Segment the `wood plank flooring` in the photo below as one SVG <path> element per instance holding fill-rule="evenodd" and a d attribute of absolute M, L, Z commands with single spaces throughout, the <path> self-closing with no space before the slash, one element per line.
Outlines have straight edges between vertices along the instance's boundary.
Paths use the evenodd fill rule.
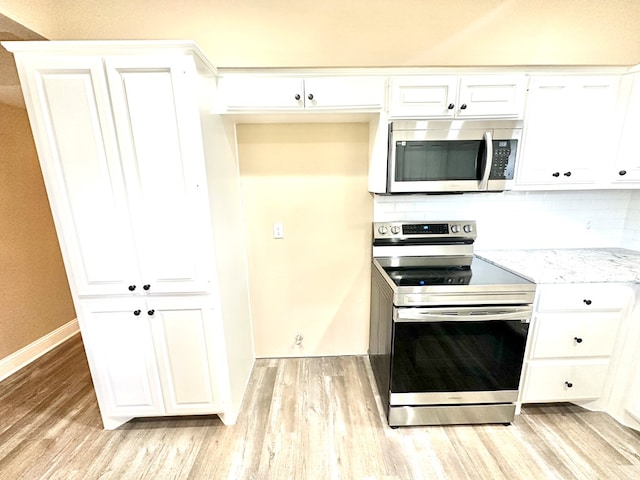
<path fill-rule="evenodd" d="M 215 416 L 134 420 L 114 431 L 103 431 L 81 341 L 78 335 L 0 384 L 0 480 L 29 479 L 83 480 L 100 479 L 255 479 L 259 480 L 326 479 L 640 479 L 640 433 L 621 426 L 605 414 L 589 412 L 571 405 L 526 406 L 512 425 L 418 427 L 391 429 L 386 425 L 372 388 L 371 373 L 366 357 L 345 357 L 257 360 L 238 425 L 227 427 Z"/>

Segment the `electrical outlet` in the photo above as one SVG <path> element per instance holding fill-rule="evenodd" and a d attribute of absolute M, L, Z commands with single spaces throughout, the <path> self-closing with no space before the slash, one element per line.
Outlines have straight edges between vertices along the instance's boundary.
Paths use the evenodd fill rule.
<path fill-rule="evenodd" d="M 282 239 L 284 238 L 284 234 L 283 225 L 282 223 L 274 223 L 273 226 L 273 238 L 276 239 Z"/>

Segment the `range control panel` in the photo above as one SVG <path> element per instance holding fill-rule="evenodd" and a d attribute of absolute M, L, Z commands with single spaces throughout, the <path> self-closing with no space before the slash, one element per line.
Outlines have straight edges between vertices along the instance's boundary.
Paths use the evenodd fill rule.
<path fill-rule="evenodd" d="M 438 222 L 374 222 L 373 227 L 374 239 L 393 238 L 425 238 L 429 237 L 442 238 L 476 238 L 476 221 L 440 221 Z"/>

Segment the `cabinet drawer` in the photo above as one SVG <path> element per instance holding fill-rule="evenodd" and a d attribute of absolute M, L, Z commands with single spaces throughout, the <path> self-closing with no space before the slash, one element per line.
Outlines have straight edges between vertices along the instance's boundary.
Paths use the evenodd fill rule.
<path fill-rule="evenodd" d="M 538 312 L 549 311 L 553 311 L 576 310 L 580 311 L 601 310 L 620 310 L 626 307 L 630 297 L 629 289 L 625 286 L 614 284 L 590 284 L 544 285 L 541 288 L 537 308 Z"/>
<path fill-rule="evenodd" d="M 532 358 L 568 358 L 594 356 L 608 356 L 612 354 L 621 318 L 619 312 L 597 312 L 599 313 L 569 314 L 541 314 L 536 317 L 536 331 L 532 353 Z"/>
<path fill-rule="evenodd" d="M 571 362 L 533 362 L 529 364 L 526 375 L 522 402 L 543 402 L 566 401 L 588 399 L 595 399 L 601 396 L 605 382 L 609 364 L 608 360 L 595 360 L 597 361 Z"/>

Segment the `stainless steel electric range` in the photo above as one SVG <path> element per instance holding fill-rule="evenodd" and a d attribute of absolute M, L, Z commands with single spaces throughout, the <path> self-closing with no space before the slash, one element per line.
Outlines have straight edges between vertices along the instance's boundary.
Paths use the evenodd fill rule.
<path fill-rule="evenodd" d="M 394 222 L 374 223 L 369 354 L 372 369 L 390 426 L 492 423 L 510 423 L 514 417 L 529 325 L 536 286 L 530 281 L 474 256 L 473 245 L 476 238 L 476 225 L 474 221 L 438 221 L 434 222 Z"/>

